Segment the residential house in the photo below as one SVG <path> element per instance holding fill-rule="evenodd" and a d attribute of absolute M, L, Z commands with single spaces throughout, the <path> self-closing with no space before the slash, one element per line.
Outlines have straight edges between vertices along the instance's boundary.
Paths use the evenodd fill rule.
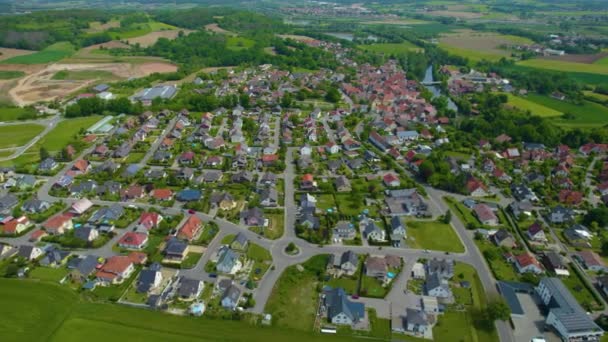
<path fill-rule="evenodd" d="M 365 307 L 363 303 L 351 302 L 343 288 L 334 288 L 326 287 L 323 292 L 324 292 L 323 304 L 327 313 L 329 322 L 338 325 L 352 325 L 357 323 L 365 317 Z"/>
<path fill-rule="evenodd" d="M 98 257 L 93 255 L 88 255 L 84 256 L 79 256 L 68 261 L 67 267 L 70 271 L 69 277 L 73 281 L 80 283 L 86 282 L 89 277 L 94 273 L 98 264 Z"/>
<path fill-rule="evenodd" d="M 260 205 L 264 207 L 276 207 L 278 204 L 278 198 L 279 196 L 277 190 L 274 188 L 265 188 L 260 191 Z"/>
<path fill-rule="evenodd" d="M 221 301 L 220 302 L 222 307 L 228 309 L 235 310 L 239 302 L 241 295 L 241 290 L 235 285 L 230 285 L 224 292 L 221 297 Z"/>
<path fill-rule="evenodd" d="M 589 250 L 577 252 L 574 256 L 585 269 L 596 272 L 602 271 L 604 272 L 608 272 L 608 267 L 604 263 L 597 253 Z"/>
<path fill-rule="evenodd" d="M 85 198 L 86 199 L 81 199 L 73 203 L 71 207 L 70 208 L 70 212 L 77 215 L 82 215 L 92 207 L 93 207 L 93 203 L 89 200 Z"/>
<path fill-rule="evenodd" d="M 4 223 L 2 230 L 4 234 L 12 235 L 16 235 L 20 234 L 26 230 L 34 224 L 29 221 L 28 217 L 22 216 L 21 217 L 13 219 L 9 221 Z"/>
<path fill-rule="evenodd" d="M 541 223 L 537 221 L 528 227 L 526 233 L 530 240 L 537 242 L 547 242 L 547 238 L 543 229 L 542 223 Z"/>
<path fill-rule="evenodd" d="M 158 263 L 154 263 L 147 269 L 142 270 L 140 273 L 136 283 L 136 292 L 141 293 L 148 293 L 157 288 L 161 285 L 163 278 L 160 265 Z"/>
<path fill-rule="evenodd" d="M 249 241 L 245 235 L 241 232 L 239 232 L 234 238 L 230 245 L 231 248 L 237 250 L 246 250 L 248 246 Z"/>
<path fill-rule="evenodd" d="M 491 236 L 492 241 L 498 246 L 502 246 L 510 248 L 514 248 L 517 244 L 515 238 L 506 230 L 501 228 L 495 233 Z"/>
<path fill-rule="evenodd" d="M 341 256 L 339 260 L 339 268 L 345 275 L 349 276 L 353 276 L 356 272 L 358 268 L 359 262 L 358 255 L 351 251 L 345 251 Z"/>
<path fill-rule="evenodd" d="M 210 204 L 214 207 L 219 208 L 223 210 L 230 210 L 235 209 L 238 203 L 230 193 L 226 192 L 214 192 L 210 197 Z"/>
<path fill-rule="evenodd" d="M 148 234 L 139 232 L 127 232 L 118 240 L 118 244 L 121 248 L 132 249 L 141 249 L 145 247 L 148 241 Z"/>
<path fill-rule="evenodd" d="M 239 256 L 237 253 L 227 246 L 222 246 L 218 252 L 218 260 L 216 264 L 216 271 L 224 273 L 233 274 L 239 271 L 242 265 L 239 260 Z"/>
<path fill-rule="evenodd" d="M 566 276 L 566 277 L 570 275 L 568 265 L 564 261 L 562 257 L 558 252 L 550 251 L 543 254 L 542 262 L 546 269 L 550 271 L 559 276 Z"/>
<path fill-rule="evenodd" d="M 543 269 L 540 263 L 535 256 L 528 252 L 523 253 L 514 257 L 514 263 L 517 269 L 520 274 L 526 273 L 530 273 L 539 274 L 543 273 Z"/>
<path fill-rule="evenodd" d="M 204 288 L 204 284 L 203 281 L 196 279 L 188 278 L 184 276 L 180 276 L 178 280 L 177 295 L 180 300 L 187 301 L 191 301 L 197 299 L 201 294 Z"/>
<path fill-rule="evenodd" d="M 341 175 L 336 178 L 334 183 L 337 191 L 340 192 L 350 192 L 352 189 L 351 184 L 349 179 L 344 176 Z"/>
<path fill-rule="evenodd" d="M 60 235 L 64 234 L 68 230 L 74 229 L 73 228 L 72 216 L 61 213 L 48 219 L 42 226 L 48 234 L 53 235 Z"/>
<path fill-rule="evenodd" d="M 241 212 L 240 216 L 244 223 L 248 226 L 263 226 L 265 222 L 265 219 L 263 211 L 259 208 L 255 207 L 244 210 L 244 211 Z"/>
<path fill-rule="evenodd" d="M 112 256 L 106 260 L 105 265 L 104 263 L 96 274 L 96 278 L 99 283 L 103 285 L 106 285 L 122 283 L 125 279 L 129 278 L 134 271 L 135 270 L 133 262 L 129 256 Z"/>
<path fill-rule="evenodd" d="M 198 201 L 200 200 L 202 195 L 200 190 L 196 189 L 185 189 L 183 190 L 182 190 L 177 194 L 176 199 L 181 202 L 193 202 Z"/>
<path fill-rule="evenodd" d="M 159 227 L 159 225 L 163 218 L 159 213 L 155 212 L 143 212 L 140 216 L 138 223 L 139 226 L 144 228 L 148 230 Z"/>
<path fill-rule="evenodd" d="M 167 240 L 163 252 L 164 258 L 171 261 L 181 261 L 185 258 L 188 253 L 189 248 L 188 243 L 177 238 L 174 237 Z"/>
<path fill-rule="evenodd" d="M 197 238 L 200 234 L 203 228 L 203 224 L 201 220 L 195 215 L 190 215 L 181 227 L 179 228 L 176 236 L 181 239 L 191 241 Z"/>
<path fill-rule="evenodd" d="M 479 203 L 473 207 L 473 211 L 478 219 L 482 224 L 491 226 L 495 226 L 499 223 L 498 218 L 494 213 L 492 209 L 488 205 L 483 203 Z"/>
<path fill-rule="evenodd" d="M 424 294 L 427 296 L 435 297 L 442 301 L 446 303 L 451 302 L 453 297 L 452 292 L 449 286 L 447 279 L 442 278 L 437 272 L 432 274 L 428 275 L 426 280 L 424 284 Z"/>
<path fill-rule="evenodd" d="M 390 187 L 396 187 L 400 186 L 400 181 L 398 177 L 394 173 L 388 172 L 390 173 L 386 173 L 383 177 L 383 182 L 385 186 Z"/>
<path fill-rule="evenodd" d="M 30 261 L 37 259 L 43 255 L 44 255 L 44 251 L 41 249 L 37 247 L 28 245 L 22 245 L 18 247 L 17 256 L 18 256 L 27 260 Z"/>
<path fill-rule="evenodd" d="M 367 276 L 375 278 L 384 281 L 386 277 L 388 270 L 388 266 L 385 258 L 381 256 L 370 256 L 365 259 L 364 265 L 364 269 Z"/>
<path fill-rule="evenodd" d="M 368 219 L 361 222 L 362 234 L 365 239 L 374 241 L 379 242 L 386 241 L 386 234 L 385 230 L 377 226 L 377 225 L 372 219 Z"/>
<path fill-rule="evenodd" d="M 401 245 L 401 241 L 406 238 L 406 230 L 404 225 L 401 220 L 399 216 L 392 216 L 390 222 L 390 236 L 391 242 L 394 247 L 398 247 Z"/>
<path fill-rule="evenodd" d="M 441 278 L 448 279 L 452 278 L 454 275 L 454 264 L 453 260 L 439 259 L 434 258 L 427 261 L 425 267 L 425 271 L 427 275 L 438 274 Z"/>
<path fill-rule="evenodd" d="M 74 236 L 78 239 L 82 240 L 86 242 L 91 242 L 98 238 L 99 237 L 99 233 L 98 229 L 92 226 L 86 225 L 76 230 L 75 231 Z"/>
<path fill-rule="evenodd" d="M 314 190 L 315 190 L 317 186 L 316 181 L 315 182 L 312 174 L 306 174 L 302 176 L 300 183 L 300 189 L 305 191 Z"/>

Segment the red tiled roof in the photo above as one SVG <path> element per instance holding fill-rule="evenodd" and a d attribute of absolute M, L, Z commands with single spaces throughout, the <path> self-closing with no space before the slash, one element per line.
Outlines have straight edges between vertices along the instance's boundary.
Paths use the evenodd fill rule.
<path fill-rule="evenodd" d="M 173 195 L 173 191 L 170 189 L 154 189 L 152 195 L 153 197 L 158 200 L 166 200 L 170 199 Z"/>
<path fill-rule="evenodd" d="M 67 215 L 63 214 L 59 214 L 52 217 L 46 221 L 42 226 L 46 229 L 55 230 L 57 229 L 67 222 L 71 220 L 71 217 Z"/>
<path fill-rule="evenodd" d="M 189 240 L 192 240 L 202 225 L 202 221 L 195 215 L 191 215 L 179 230 L 178 236 L 183 237 L 184 237 Z"/>
<path fill-rule="evenodd" d="M 127 232 L 119 239 L 118 244 L 131 246 L 138 247 L 142 245 L 146 242 L 148 238 L 148 234 L 135 232 Z"/>

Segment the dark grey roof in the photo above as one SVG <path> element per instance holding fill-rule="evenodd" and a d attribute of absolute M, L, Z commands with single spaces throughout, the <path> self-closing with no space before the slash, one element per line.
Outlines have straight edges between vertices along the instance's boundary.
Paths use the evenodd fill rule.
<path fill-rule="evenodd" d="M 241 294 L 241 292 L 239 288 L 233 285 L 230 285 L 224 292 L 222 296 L 222 301 L 227 298 L 229 298 L 232 303 L 236 304 Z"/>
<path fill-rule="evenodd" d="M 406 308 L 406 321 L 410 324 L 421 326 L 425 326 L 429 324 L 427 316 L 425 312 L 421 310 L 412 308 Z"/>
<path fill-rule="evenodd" d="M 327 288 L 325 292 L 325 302 L 328 312 L 329 320 L 342 313 L 349 317 L 354 323 L 364 317 L 365 309 L 364 304 L 349 301 L 343 288 L 334 288 L 336 289 Z"/>
<path fill-rule="evenodd" d="M 166 244 L 164 251 L 165 254 L 167 254 L 182 255 L 186 249 L 187 249 L 188 245 L 187 243 L 176 238 L 171 238 Z"/>
<path fill-rule="evenodd" d="M 512 314 L 520 315 L 524 315 L 525 312 L 517 296 L 517 293 L 531 293 L 534 291 L 534 287 L 530 284 L 526 283 L 505 281 L 498 281 L 497 284 L 499 291 L 506 301 L 511 310 Z"/>
<path fill-rule="evenodd" d="M 548 289 L 551 294 L 551 299 L 548 306 L 551 313 L 553 313 L 567 331 L 571 333 L 590 331 L 601 331 L 601 328 L 589 317 L 559 278 L 542 278 L 540 286 L 544 285 Z"/>
<path fill-rule="evenodd" d="M 247 237 L 241 232 L 239 232 L 235 237 L 233 241 L 231 242 L 235 243 L 235 242 L 241 245 L 242 246 L 244 246 L 248 241 Z"/>
<path fill-rule="evenodd" d="M 5 196 L 0 198 L 0 210 L 5 210 L 10 209 L 16 205 L 17 205 L 19 201 L 17 197 L 13 194 L 10 193 Z"/>
<path fill-rule="evenodd" d="M 347 251 L 342 254 L 340 262 L 341 265 L 346 264 L 344 263 L 349 262 L 356 266 L 358 265 L 358 258 L 356 254 L 352 251 Z"/>
<path fill-rule="evenodd" d="M 136 291 L 140 293 L 145 293 L 149 291 L 153 284 L 157 273 L 159 271 L 148 269 L 144 269 L 146 270 L 142 270 L 139 276 Z"/>
<path fill-rule="evenodd" d="M 197 293 L 200 286 L 201 281 L 200 280 L 183 277 L 181 277 L 179 282 L 178 295 L 182 297 L 190 297 L 196 294 Z"/>

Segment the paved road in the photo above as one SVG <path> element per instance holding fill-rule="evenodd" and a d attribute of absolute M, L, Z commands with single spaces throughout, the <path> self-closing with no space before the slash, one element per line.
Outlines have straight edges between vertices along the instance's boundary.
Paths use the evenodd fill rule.
<path fill-rule="evenodd" d="M 43 120 L 14 122 L 0 124 L 0 126 L 7 126 L 23 124 L 29 123 L 33 124 L 44 125 L 45 129 L 39 134 L 32 139 L 26 144 L 22 146 L 13 149 L 14 153 L 9 156 L 4 157 L 0 158 L 0 161 L 5 161 L 14 159 L 20 156 L 31 147 L 50 132 L 59 122 L 63 120 L 58 114 L 54 116 Z"/>

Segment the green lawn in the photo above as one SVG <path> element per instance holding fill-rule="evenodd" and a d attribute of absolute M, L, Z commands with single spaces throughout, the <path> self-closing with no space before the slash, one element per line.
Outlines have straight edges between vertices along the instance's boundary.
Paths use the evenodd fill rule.
<path fill-rule="evenodd" d="M 12 79 L 19 78 L 25 75 L 26 74 L 22 71 L 10 71 L 0 70 L 0 80 L 7 80 Z"/>
<path fill-rule="evenodd" d="M 254 280 L 258 280 L 262 278 L 267 271 L 270 266 L 272 262 L 272 257 L 269 251 L 262 247 L 254 243 L 249 243 L 247 254 L 247 258 L 253 260 L 254 262 L 250 276 L 250 279 Z"/>
<path fill-rule="evenodd" d="M 337 205 L 341 214 L 351 216 L 356 216 L 361 214 L 363 210 L 368 209 L 370 217 L 377 217 L 378 215 L 377 211 L 378 211 L 377 207 L 373 206 L 365 206 L 364 199 L 364 194 L 354 193 L 342 193 L 335 195 Z"/>
<path fill-rule="evenodd" d="M 334 198 L 332 194 L 321 194 L 315 196 L 317 200 L 317 208 L 322 209 L 320 210 L 326 211 L 327 209 L 334 208 L 337 206 L 335 202 Z"/>
<path fill-rule="evenodd" d="M 367 297 L 380 298 L 384 298 L 388 292 L 389 288 L 382 286 L 381 282 L 374 278 L 362 274 L 360 293 L 361 296 Z"/>
<path fill-rule="evenodd" d="M 184 260 L 182 261 L 181 266 L 182 269 L 189 269 L 195 267 L 198 262 L 201 258 L 203 253 L 199 253 L 189 252 Z"/>
<path fill-rule="evenodd" d="M 0 63 L 5 64 L 44 64 L 57 61 L 70 56 L 75 52 L 75 48 L 71 43 L 65 42 L 60 42 L 51 45 L 40 51 L 32 54 L 27 55 L 17 56 L 10 58 L 1 62 Z"/>
<path fill-rule="evenodd" d="M 608 63 L 597 63 L 591 64 L 563 61 L 534 58 L 518 62 L 517 64 L 520 65 L 543 69 L 553 70 L 561 72 L 571 72 L 588 73 L 604 75 L 608 75 Z"/>
<path fill-rule="evenodd" d="M 599 104 L 588 101 L 583 101 L 582 105 L 578 105 L 567 101 L 562 101 L 545 96 L 536 94 L 528 94 L 528 100 L 541 105 L 561 112 L 574 114 L 575 118 L 573 120 L 569 120 L 562 118 L 555 120 L 557 124 L 565 127 L 574 128 L 586 128 L 599 127 L 608 124 L 608 108 Z"/>
<path fill-rule="evenodd" d="M 177 27 L 160 22 L 156 22 L 152 21 L 147 23 L 140 23 L 134 24 L 127 28 L 115 29 L 109 31 L 110 36 L 116 40 L 122 40 L 142 36 L 152 32 L 164 30 L 168 30 L 177 29 Z"/>
<path fill-rule="evenodd" d="M 44 126 L 39 125 L 35 124 L 24 124 L 20 125 L 0 126 L 0 148 L 5 148 L 22 146 L 24 145 L 44 130 Z"/>
<path fill-rule="evenodd" d="M 594 310 L 600 309 L 599 304 L 595 299 L 592 294 L 585 286 L 572 268 L 573 267 L 569 267 L 570 276 L 566 277 L 562 277 L 560 278 L 564 284 L 570 291 L 579 303 L 584 308 L 589 311 Z"/>
<path fill-rule="evenodd" d="M 120 340 L 157 342 L 174 341 L 269 341 L 275 340 L 306 341 L 347 341 L 348 339 L 339 337 L 313 334 L 310 330 L 304 331 L 256 327 L 244 322 L 171 315 L 159 312 L 120 305 L 96 303 L 80 300 L 76 293 L 66 287 L 45 283 L 24 280 L 0 279 L 0 299 L 3 304 L 0 310 L 0 315 L 3 319 L 0 325 L 0 335 L 3 341 L 11 342 L 26 341 L 47 341 L 76 342 L 81 341 L 102 342 L 107 341 L 109 332 Z"/>
<path fill-rule="evenodd" d="M 406 53 L 412 51 L 422 51 L 423 49 L 417 46 L 410 42 L 406 42 L 400 43 L 382 43 L 366 45 L 357 45 L 358 48 L 364 51 L 382 53 L 389 55 L 392 54 L 399 54 Z"/>
<path fill-rule="evenodd" d="M 37 267 L 29 272 L 29 277 L 33 279 L 37 279 L 43 281 L 55 282 L 57 283 L 65 277 L 68 273 L 67 269 L 63 267 L 56 268 L 46 267 L 41 266 Z"/>
<path fill-rule="evenodd" d="M 497 247 L 488 241 L 474 240 L 477 246 L 484 256 L 488 264 L 494 275 L 497 280 L 514 281 L 519 281 L 519 276 L 514 268 L 510 263 L 506 261 L 502 255 L 502 251 Z M 495 256 L 496 254 L 496 258 L 489 260 L 486 255 L 491 254 L 492 252 Z"/>
<path fill-rule="evenodd" d="M 464 252 L 464 247 L 455 231 L 450 225 L 435 221 L 406 221 L 407 239 L 407 244 L 409 248 L 425 249 L 441 251 L 461 253 Z"/>
<path fill-rule="evenodd" d="M 526 111 L 530 111 L 532 115 L 538 115 L 536 116 L 546 117 L 559 116 L 563 114 L 561 111 L 539 104 L 522 97 L 511 95 L 513 94 L 507 94 L 508 98 L 508 104 L 512 106 L 520 109 Z"/>

